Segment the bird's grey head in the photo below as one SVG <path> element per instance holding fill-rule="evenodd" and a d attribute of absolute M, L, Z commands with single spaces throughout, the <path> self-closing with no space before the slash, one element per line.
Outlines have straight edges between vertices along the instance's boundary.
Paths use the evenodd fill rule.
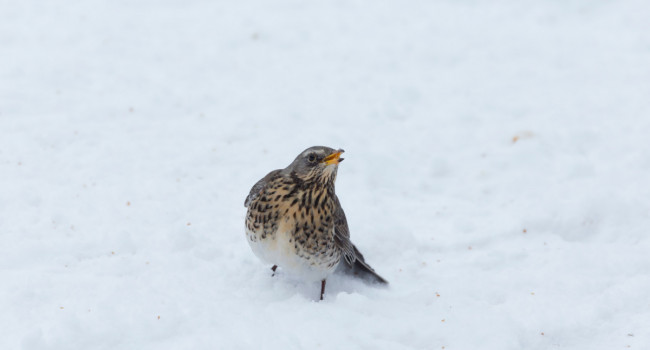
<path fill-rule="evenodd" d="M 339 163 L 344 159 L 339 157 L 344 151 L 341 149 L 336 150 L 325 146 L 313 146 L 300 153 L 296 158 L 285 170 L 289 173 L 294 173 L 302 180 L 306 182 L 319 182 L 325 184 L 334 183 Z"/>

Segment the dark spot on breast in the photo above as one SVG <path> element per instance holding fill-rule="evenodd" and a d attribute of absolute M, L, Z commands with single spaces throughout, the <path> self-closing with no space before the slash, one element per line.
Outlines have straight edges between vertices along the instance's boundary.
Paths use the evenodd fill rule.
<path fill-rule="evenodd" d="M 319 192 L 315 199 L 314 204 L 315 207 L 318 207 L 319 201 L 321 197 L 322 193 L 322 192 L 323 191 Z"/>

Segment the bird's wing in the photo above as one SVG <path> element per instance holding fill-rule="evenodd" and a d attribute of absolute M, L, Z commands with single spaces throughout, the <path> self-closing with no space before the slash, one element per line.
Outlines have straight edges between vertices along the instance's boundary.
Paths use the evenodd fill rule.
<path fill-rule="evenodd" d="M 334 197 L 335 202 L 334 223 L 334 236 L 335 242 L 342 252 L 347 263 L 351 265 L 357 260 L 356 250 L 353 244 L 351 243 L 349 230 L 345 214 L 336 195 Z"/>
<path fill-rule="evenodd" d="M 244 205 L 247 208 L 251 202 L 257 197 L 259 196 L 262 191 L 270 181 L 272 179 L 279 174 L 281 170 L 279 169 L 271 172 L 261 179 L 252 187 L 248 196 L 246 197 Z"/>

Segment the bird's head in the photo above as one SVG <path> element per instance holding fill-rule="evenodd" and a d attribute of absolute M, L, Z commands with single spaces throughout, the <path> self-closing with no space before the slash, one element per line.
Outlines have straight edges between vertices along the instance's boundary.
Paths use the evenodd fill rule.
<path fill-rule="evenodd" d="M 286 169 L 290 173 L 295 173 L 299 178 L 305 182 L 319 182 L 325 184 L 334 183 L 336 176 L 338 165 L 343 159 L 339 156 L 345 151 L 341 149 L 335 150 L 331 148 L 322 146 L 313 146 L 300 153 L 296 158 Z"/>

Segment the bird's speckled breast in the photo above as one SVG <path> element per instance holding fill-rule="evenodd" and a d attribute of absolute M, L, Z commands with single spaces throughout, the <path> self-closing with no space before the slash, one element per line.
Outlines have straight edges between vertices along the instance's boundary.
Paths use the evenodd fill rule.
<path fill-rule="evenodd" d="M 246 221 L 246 229 L 248 241 L 253 251 L 259 258 L 268 263 L 277 265 L 293 273 L 319 280 L 324 278 L 335 269 L 341 257 L 341 252 L 334 242 L 333 197 L 333 188 L 318 184 L 305 184 L 290 178 L 286 179 L 279 177 L 270 183 L 249 205 Z"/>

